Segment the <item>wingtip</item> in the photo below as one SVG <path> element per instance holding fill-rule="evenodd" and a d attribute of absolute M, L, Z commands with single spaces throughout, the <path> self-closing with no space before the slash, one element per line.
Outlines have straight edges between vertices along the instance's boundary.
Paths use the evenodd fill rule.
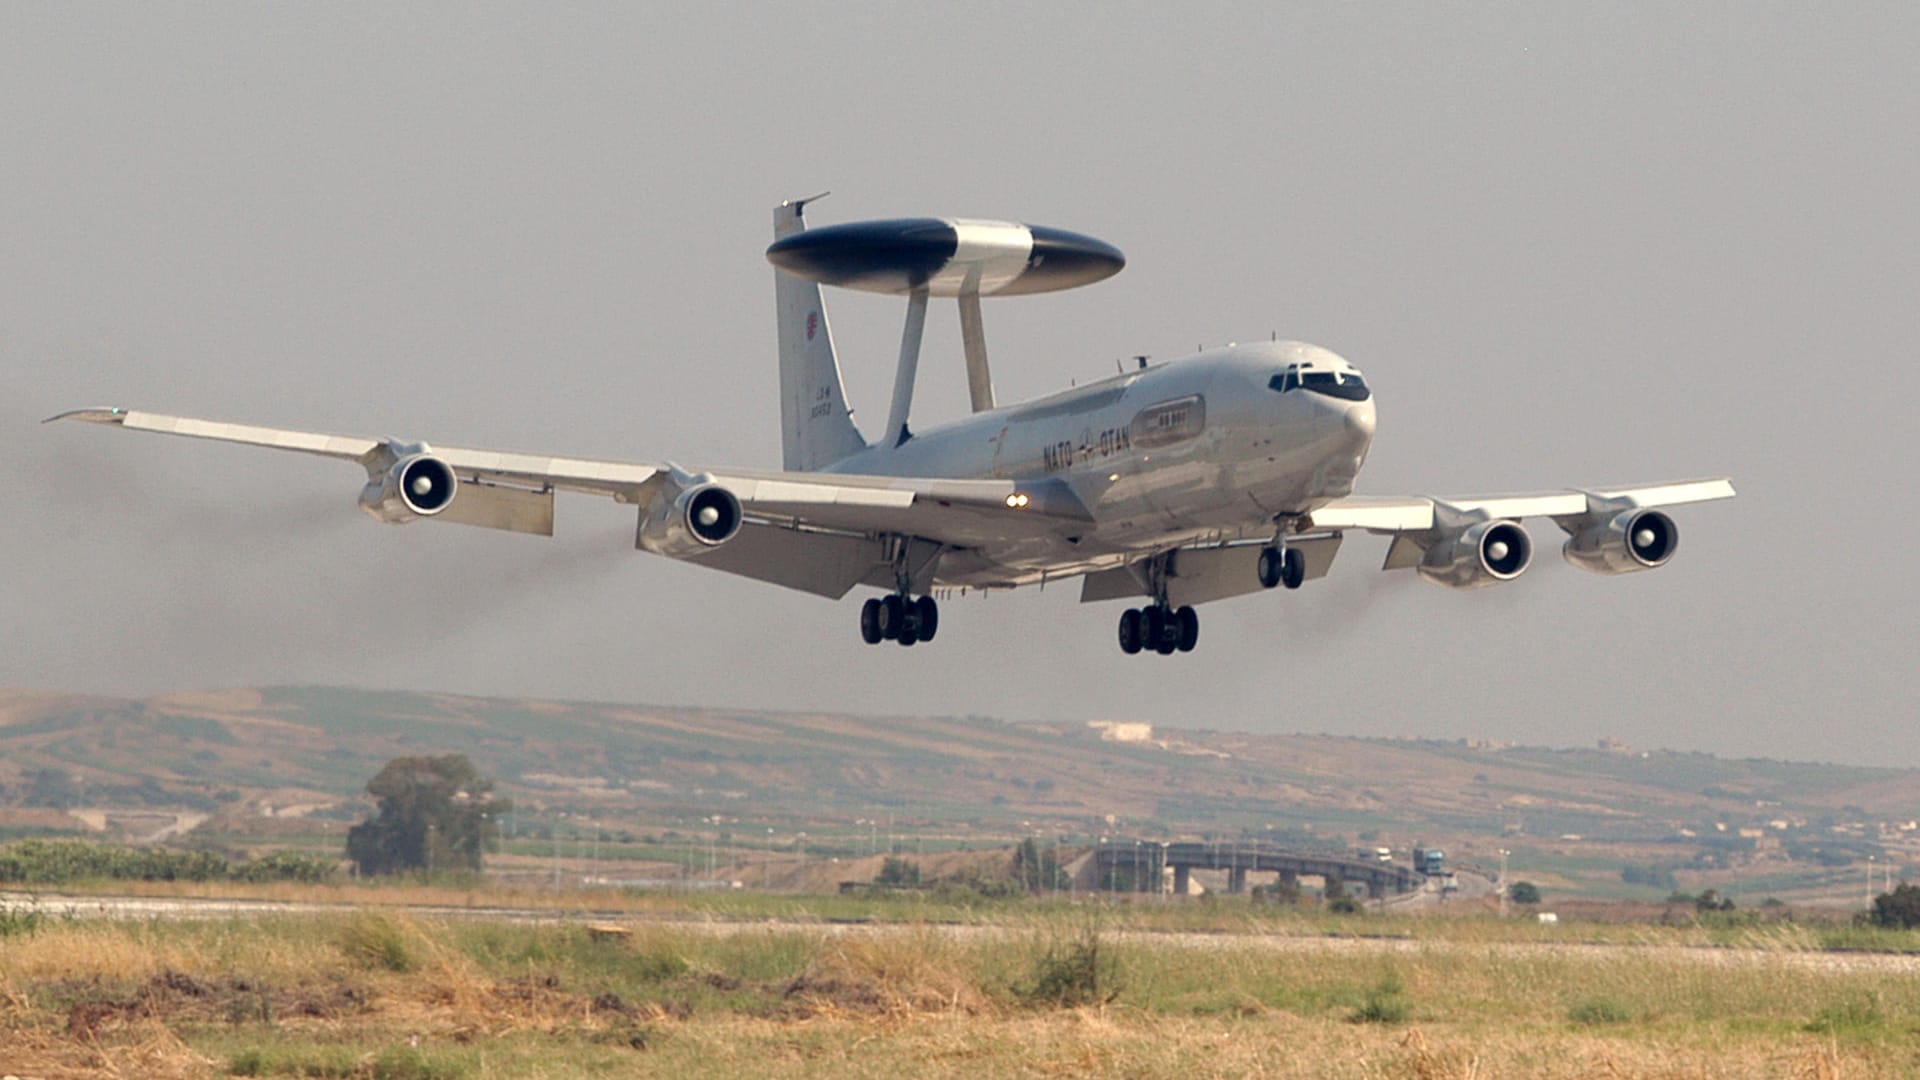
<path fill-rule="evenodd" d="M 90 407 L 63 412 L 44 419 L 41 423 L 46 424 L 67 419 L 72 419 L 95 423 L 118 424 L 124 422 L 129 410 L 118 407 Z"/>

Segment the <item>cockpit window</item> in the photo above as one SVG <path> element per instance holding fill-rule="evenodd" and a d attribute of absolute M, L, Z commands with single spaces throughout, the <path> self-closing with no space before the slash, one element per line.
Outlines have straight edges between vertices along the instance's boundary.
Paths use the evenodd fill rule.
<path fill-rule="evenodd" d="M 1301 388 L 1345 400 L 1366 400 L 1371 394 L 1360 372 L 1353 371 L 1322 371 L 1290 369 L 1269 378 L 1269 388 L 1282 393 Z"/>

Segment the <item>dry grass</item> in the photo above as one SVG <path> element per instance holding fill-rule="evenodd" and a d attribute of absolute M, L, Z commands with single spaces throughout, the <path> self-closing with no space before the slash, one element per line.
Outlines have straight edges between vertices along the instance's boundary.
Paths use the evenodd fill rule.
<path fill-rule="evenodd" d="M 1079 919 L 1005 929 L 962 927 L 805 928 L 640 922 L 625 939 L 596 941 L 579 926 L 431 920 L 376 912 L 186 923 L 50 922 L 31 934 L 0 938 L 0 1072 L 35 1077 L 286 1075 L 361 1077 L 580 1077 L 615 1071 L 669 1076 L 1026 1077 L 1068 1076 L 1385 1078 L 1582 1077 L 1866 1077 L 1920 1073 L 1911 1035 L 1920 1025 L 1920 968 L 1889 958 L 1823 957 L 1769 938 L 1761 949 L 1709 952 L 1666 944 L 1621 948 L 1533 947 L 1509 943 L 1125 934 Z M 1117 994 L 1105 1005 L 1053 1008 L 1022 992 L 1049 951 L 1093 932 L 1117 967 Z"/>

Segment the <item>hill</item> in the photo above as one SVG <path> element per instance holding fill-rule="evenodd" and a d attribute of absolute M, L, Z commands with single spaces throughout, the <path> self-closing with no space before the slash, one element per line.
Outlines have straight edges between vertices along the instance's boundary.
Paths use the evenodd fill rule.
<path fill-rule="evenodd" d="M 391 758 L 407 754 L 464 752 L 520 806 L 513 830 L 653 838 L 657 846 L 696 838 L 738 846 L 778 836 L 807 851 L 872 854 L 883 827 L 924 847 L 984 846 L 1024 835 L 1138 838 L 1263 836 L 1328 847 L 1446 843 L 1456 856 L 1493 864 L 1504 846 L 1537 881 L 1593 895 L 1662 895 L 1675 884 L 1758 889 L 1799 898 L 1859 896 L 1863 860 L 1914 862 L 1920 771 L 1746 760 L 1618 747 L 1574 750 L 1451 742 L 1225 732 L 1131 724 L 1008 723 L 981 717 L 872 717 L 511 700 L 305 687 L 277 687 L 125 699 L 0 691 L 0 828 L 12 834 L 85 827 L 144 839 L 197 827 L 250 836 L 332 830 L 367 811 L 360 789 Z M 1646 871 L 1632 884 L 1621 879 L 1626 866 Z"/>

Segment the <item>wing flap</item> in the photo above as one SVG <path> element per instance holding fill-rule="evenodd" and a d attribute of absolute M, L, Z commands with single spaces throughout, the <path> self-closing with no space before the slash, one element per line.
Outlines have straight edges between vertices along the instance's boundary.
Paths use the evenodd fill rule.
<path fill-rule="evenodd" d="M 551 488 L 536 491 L 479 482 L 470 481 L 460 486 L 456 498 L 436 516 L 436 520 L 543 536 L 552 536 L 554 523 L 554 496 Z"/>
<path fill-rule="evenodd" d="M 808 532 L 772 526 L 746 524 L 730 542 L 683 561 L 833 599 L 842 597 L 877 565 L 884 565 L 884 552 L 878 543 L 863 537 Z"/>
<path fill-rule="evenodd" d="M 1175 552 L 1167 582 L 1168 602 L 1174 606 L 1198 605 L 1245 594 L 1266 591 L 1257 578 L 1259 553 L 1264 543 L 1201 548 L 1182 548 Z M 1151 595 L 1138 563 L 1123 567 L 1090 573 L 1083 578 L 1081 604 Z M 1306 581 L 1326 577 L 1342 542 L 1340 535 L 1296 538 L 1288 542 L 1288 547 L 1302 551 Z"/>
<path fill-rule="evenodd" d="M 557 488 L 595 494 L 634 496 L 661 471 L 656 466 L 597 459 L 573 458 L 436 446 L 431 450 L 463 476 L 503 480 L 529 486 Z"/>

